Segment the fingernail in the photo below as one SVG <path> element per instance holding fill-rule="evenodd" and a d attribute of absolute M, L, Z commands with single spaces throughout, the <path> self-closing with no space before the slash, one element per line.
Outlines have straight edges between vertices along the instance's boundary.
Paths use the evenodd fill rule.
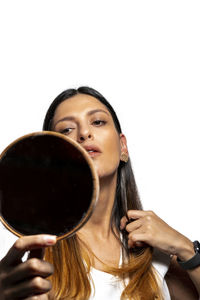
<path fill-rule="evenodd" d="M 56 236 L 50 236 L 46 235 L 45 237 L 44 235 L 44 240 L 47 245 L 51 245 L 55 244 L 56 240 Z"/>

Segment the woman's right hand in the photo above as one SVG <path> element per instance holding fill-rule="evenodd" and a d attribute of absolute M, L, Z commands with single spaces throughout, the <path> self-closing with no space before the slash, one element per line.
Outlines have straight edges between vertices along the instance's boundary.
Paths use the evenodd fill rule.
<path fill-rule="evenodd" d="M 53 266 L 49 263 L 43 260 L 42 260 L 45 247 L 52 246 L 56 243 L 56 237 L 47 235 L 36 235 L 34 236 L 29 236 L 23 237 L 18 239 L 10 249 L 6 256 L 0 261 L 0 300 L 14 300 L 16 299 L 31 300 L 35 299 L 40 300 L 48 300 L 48 293 L 51 289 L 51 285 L 50 281 L 45 279 L 53 273 Z M 22 258 L 26 251 L 30 251 L 29 257 L 26 262 L 22 262 Z"/>

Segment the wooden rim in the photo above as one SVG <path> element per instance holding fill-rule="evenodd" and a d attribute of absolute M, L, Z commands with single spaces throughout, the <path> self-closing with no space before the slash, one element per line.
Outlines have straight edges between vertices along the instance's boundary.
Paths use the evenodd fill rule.
<path fill-rule="evenodd" d="M 0 162 L 4 156 L 9 149 L 17 143 L 24 139 L 31 137 L 45 135 L 50 135 L 58 137 L 66 141 L 74 146 L 81 153 L 88 164 L 92 175 L 93 186 L 93 190 L 91 202 L 86 214 L 74 228 L 70 231 L 65 234 L 58 236 L 57 235 L 57 240 L 60 240 L 71 236 L 83 226 L 87 221 L 91 215 L 97 202 L 99 195 L 99 179 L 94 164 L 92 160 L 85 149 L 78 144 L 77 142 L 70 138 L 60 133 L 51 131 L 37 131 L 39 132 L 35 132 L 27 134 L 15 140 L 6 147 L 0 155 Z M 10 225 L 6 221 L 1 214 L 1 210 L 0 213 L 0 220 L 5 227 L 11 232 L 17 236 L 20 237 L 24 236 L 24 235 L 16 230 Z"/>

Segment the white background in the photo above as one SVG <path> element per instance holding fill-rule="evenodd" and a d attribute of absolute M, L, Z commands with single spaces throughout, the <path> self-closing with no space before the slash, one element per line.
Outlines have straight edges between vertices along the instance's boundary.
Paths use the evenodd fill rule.
<path fill-rule="evenodd" d="M 192 239 L 199 239 L 200 165 L 200 141 L 199 137 L 200 125 L 199 115 L 200 81 L 200 2 L 188 0 L 149 1 L 85 0 L 33 0 L 6 0 L 0 2 L 0 152 L 13 140 L 27 133 L 40 130 L 46 110 L 53 99 L 64 89 L 84 85 L 90 86 L 98 90 L 109 100 L 116 110 L 127 138 L 129 149 L 140 194 L 145 209 L 152 209 L 171 225 Z"/>

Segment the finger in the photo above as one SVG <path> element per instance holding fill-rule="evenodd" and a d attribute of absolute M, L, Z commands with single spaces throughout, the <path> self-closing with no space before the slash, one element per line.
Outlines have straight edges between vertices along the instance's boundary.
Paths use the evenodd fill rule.
<path fill-rule="evenodd" d="M 23 256 L 25 252 L 30 250 L 42 248 L 54 245 L 56 242 L 56 236 L 46 235 L 37 235 L 33 236 L 26 236 L 18 239 L 10 249 L 5 257 L 1 260 L 1 265 L 7 265 L 5 266 L 16 264 Z"/>
<path fill-rule="evenodd" d="M 128 242 L 128 246 L 129 250 L 131 248 L 142 248 L 147 247 L 147 244 L 145 242 L 141 242 L 137 241 L 139 242 L 134 242 L 130 240 Z"/>
<path fill-rule="evenodd" d="M 15 284 L 21 281 L 31 278 L 33 278 L 33 276 L 39 276 L 45 278 L 53 274 L 54 268 L 52 267 L 54 266 L 49 263 L 45 261 L 40 260 L 36 258 L 31 258 L 33 259 L 30 259 L 25 262 L 18 265 L 6 276 L 5 280 L 2 281 L 2 285 L 5 287 L 12 285 L 10 284 Z"/>
<path fill-rule="evenodd" d="M 142 242 L 135 242 L 135 247 L 140 248 L 146 246 L 146 243 Z"/>
<path fill-rule="evenodd" d="M 134 247 L 140 243 L 142 243 L 146 244 L 145 234 L 140 232 L 140 230 L 137 230 L 134 232 L 129 233 L 128 238 L 128 245 L 129 249 L 130 247 Z"/>
<path fill-rule="evenodd" d="M 134 243 L 128 242 L 128 247 L 129 249 L 134 248 L 135 250 L 143 248 L 147 246 L 147 244 L 143 242 L 136 242 Z"/>
<path fill-rule="evenodd" d="M 149 211 L 139 210 L 129 210 L 127 213 L 129 219 L 139 219 L 146 216 L 146 215 L 150 213 Z"/>
<path fill-rule="evenodd" d="M 125 226 L 127 232 L 132 232 L 138 229 L 142 226 L 142 223 L 140 219 L 136 220 L 135 220 L 131 222 L 127 225 L 126 224 L 126 228 Z"/>
<path fill-rule="evenodd" d="M 122 231 L 125 227 L 128 221 L 127 217 L 125 216 L 121 218 L 120 223 L 120 228 Z"/>
<path fill-rule="evenodd" d="M 50 281 L 46 279 L 44 279 L 40 277 L 34 277 L 34 278 L 25 282 L 19 284 L 10 289 L 8 293 L 7 291 L 7 299 L 23 299 L 29 297 L 43 294 L 49 292 L 52 286 Z"/>
<path fill-rule="evenodd" d="M 129 210 L 126 215 L 126 216 L 123 217 L 120 222 L 120 229 L 123 230 L 126 226 L 127 223 L 132 220 L 136 220 L 143 217 L 147 215 L 148 213 L 147 211 L 139 210 Z"/>

